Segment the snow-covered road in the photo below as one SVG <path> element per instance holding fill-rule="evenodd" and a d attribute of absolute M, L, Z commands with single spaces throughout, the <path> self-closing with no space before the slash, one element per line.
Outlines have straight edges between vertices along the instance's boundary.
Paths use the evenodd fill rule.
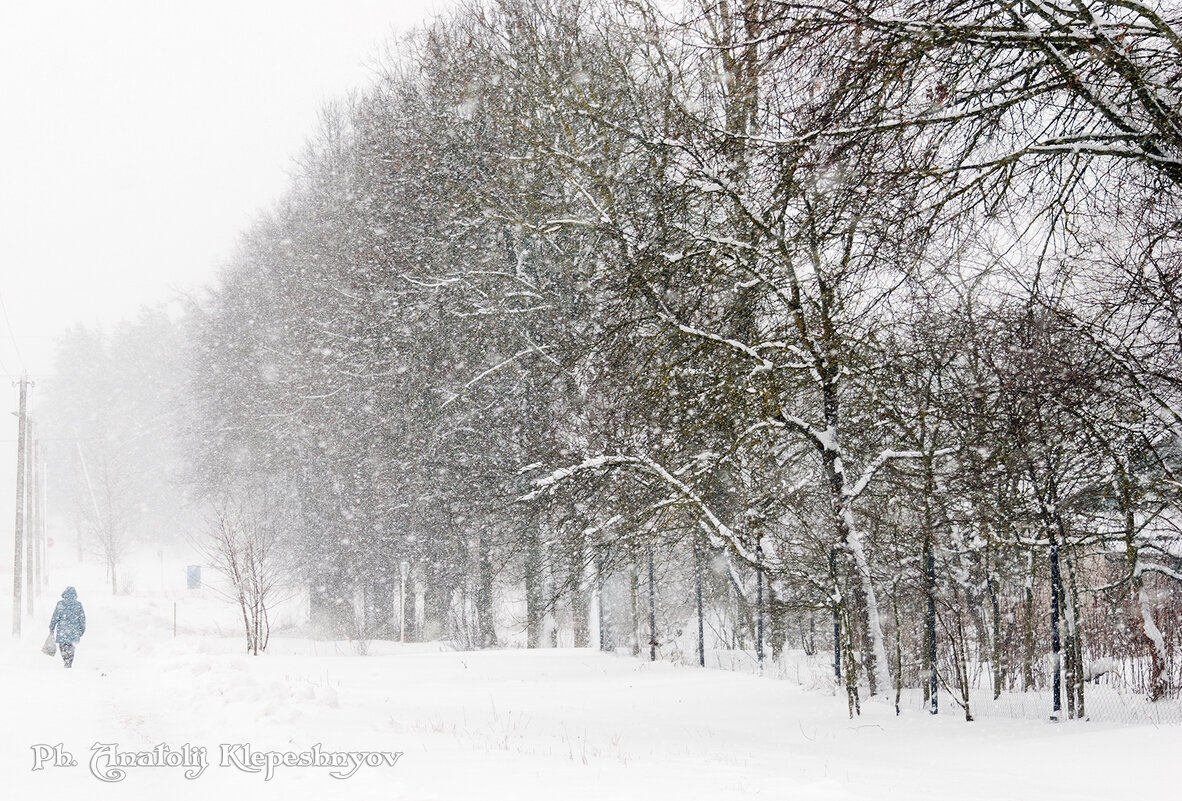
<path fill-rule="evenodd" d="M 887 705 L 870 704 L 861 719 L 847 720 L 843 700 L 800 689 L 792 683 L 733 673 L 643 662 L 586 650 L 452 652 L 433 646 L 375 646 L 363 657 L 347 644 L 276 638 L 265 657 L 239 655 L 237 638 L 211 632 L 173 637 L 171 601 L 82 593 L 90 624 L 72 672 L 38 652 L 45 624 L 26 621 L 24 638 L 2 646 L 6 687 L 0 750 L 6 798 L 207 798 L 224 791 L 230 798 L 539 799 L 1002 799 L 1165 799 L 1181 794 L 1176 757 L 1182 744 L 1182 729 L 996 720 L 967 724 L 951 715 L 935 719 L 915 712 L 896 718 Z M 347 779 L 332 778 L 325 767 L 277 766 L 273 780 L 221 761 L 220 747 L 238 744 L 260 752 L 308 753 L 318 743 L 323 751 L 402 752 L 395 765 L 361 766 Z M 182 767 L 129 767 L 122 782 L 100 782 L 89 767 L 95 743 L 115 744 L 124 752 L 149 750 L 161 743 L 178 752 L 186 745 L 206 748 L 209 766 L 196 779 L 186 779 Z M 33 771 L 34 746 L 60 744 L 79 764 Z"/>

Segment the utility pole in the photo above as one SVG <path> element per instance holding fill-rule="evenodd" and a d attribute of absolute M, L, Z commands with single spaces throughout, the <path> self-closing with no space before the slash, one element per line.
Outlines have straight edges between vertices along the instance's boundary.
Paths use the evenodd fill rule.
<path fill-rule="evenodd" d="M 31 618 L 35 613 L 35 563 L 37 528 L 36 522 L 37 517 L 33 493 L 36 468 L 35 459 L 35 426 L 32 420 L 26 419 L 27 429 L 25 439 L 26 449 L 25 504 L 27 511 L 27 517 L 25 541 L 25 572 L 24 591 L 27 613 Z"/>
<path fill-rule="evenodd" d="M 35 563 L 36 594 L 41 595 L 44 586 L 47 582 L 46 577 L 46 528 L 45 499 L 45 466 L 43 450 L 38 442 L 34 454 L 36 458 L 37 468 L 33 473 L 34 489 L 33 497 L 36 520 L 36 525 L 34 529 L 36 540 Z"/>
<path fill-rule="evenodd" d="M 18 434 L 15 511 L 13 586 L 13 637 L 19 637 L 21 633 L 22 567 L 22 551 L 24 532 L 24 513 L 25 479 L 27 375 L 22 373 L 19 383 Z"/>

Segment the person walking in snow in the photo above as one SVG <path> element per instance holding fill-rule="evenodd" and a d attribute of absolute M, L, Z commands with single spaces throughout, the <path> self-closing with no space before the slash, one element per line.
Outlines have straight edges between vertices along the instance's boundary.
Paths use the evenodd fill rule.
<path fill-rule="evenodd" d="M 60 648 L 65 668 L 71 668 L 75 652 L 75 645 L 85 632 L 86 622 L 83 606 L 78 602 L 76 589 L 71 586 L 62 591 L 62 599 L 57 604 L 49 625 L 50 632 L 54 633 L 56 628 L 56 641 Z"/>

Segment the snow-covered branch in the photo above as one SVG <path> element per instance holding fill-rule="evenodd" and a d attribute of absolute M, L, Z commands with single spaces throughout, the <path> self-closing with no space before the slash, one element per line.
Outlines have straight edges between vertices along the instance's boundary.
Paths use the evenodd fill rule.
<path fill-rule="evenodd" d="M 734 531 L 721 520 L 692 487 L 678 478 L 657 462 L 649 457 L 620 454 L 606 454 L 587 459 L 578 464 L 558 469 L 533 481 L 535 489 L 519 498 L 521 502 L 535 499 L 563 482 L 571 479 L 580 474 L 612 468 L 621 468 L 641 473 L 655 478 L 676 492 L 697 510 L 700 524 L 714 547 L 730 547 L 743 559 L 754 564 L 756 560 L 755 553 L 741 544 Z"/>
<path fill-rule="evenodd" d="M 844 493 L 845 497 L 852 499 L 859 497 L 879 470 L 887 463 L 892 461 L 910 459 L 919 459 L 926 456 L 925 452 L 916 450 L 897 451 L 893 450 L 883 450 L 867 466 L 854 484 L 846 487 Z M 957 448 L 949 447 L 933 451 L 930 455 L 934 457 L 942 457 L 956 452 Z"/>

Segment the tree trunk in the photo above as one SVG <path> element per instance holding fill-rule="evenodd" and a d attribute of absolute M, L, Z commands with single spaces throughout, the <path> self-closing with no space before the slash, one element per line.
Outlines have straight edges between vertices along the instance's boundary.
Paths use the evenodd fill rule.
<path fill-rule="evenodd" d="M 901 697 L 903 685 L 902 644 L 901 625 L 898 608 L 897 593 L 892 596 L 892 607 L 894 619 L 895 639 L 895 699 L 894 703 L 896 715 L 901 715 Z"/>
<path fill-rule="evenodd" d="M 492 648 L 498 645 L 495 627 L 494 606 L 494 574 L 486 533 L 481 533 L 478 538 L 478 581 L 475 601 L 478 633 L 478 645 L 482 648 Z"/>
<path fill-rule="evenodd" d="M 825 450 L 824 455 L 829 481 L 831 506 L 839 538 L 852 559 L 855 579 L 851 588 L 855 596 L 853 606 L 857 609 L 859 630 L 868 640 L 870 647 L 866 649 L 865 663 L 870 695 L 875 695 L 880 687 L 886 688 L 891 686 L 879 606 L 874 587 L 862 532 L 857 529 L 848 501 L 844 494 L 844 474 L 840 468 L 841 461 L 835 451 Z"/>
<path fill-rule="evenodd" d="M 936 589 L 935 564 L 933 541 L 933 533 L 930 528 L 924 539 L 923 555 L 924 565 L 925 611 L 925 666 L 927 673 L 925 698 L 929 713 L 935 715 L 939 712 L 938 693 L 938 671 L 935 593 Z"/>
<path fill-rule="evenodd" d="M 1028 567 L 1025 581 L 1023 609 L 1023 692 L 1028 692 L 1035 689 L 1035 682 L 1033 669 L 1035 648 L 1034 623 L 1034 593 L 1033 589 L 1034 575 L 1034 554 L 1033 549 L 1028 554 Z"/>
<path fill-rule="evenodd" d="M 641 625 L 640 616 L 640 584 L 639 573 L 634 553 L 630 566 L 630 590 L 631 610 L 630 643 L 633 656 L 639 656 L 641 639 L 639 634 Z"/>
<path fill-rule="evenodd" d="M 1160 701 L 1166 694 L 1166 647 L 1164 638 L 1154 619 L 1152 604 L 1144 584 L 1144 579 L 1139 561 L 1140 551 L 1136 540 L 1137 525 L 1133 499 L 1133 485 L 1132 478 L 1124 464 L 1117 460 L 1118 486 L 1118 496 L 1123 514 L 1125 551 L 1129 574 L 1131 600 L 1141 620 L 1141 632 L 1148 647 L 1150 660 L 1150 675 L 1146 694 L 1150 701 Z"/>
<path fill-rule="evenodd" d="M 1064 560 L 1066 579 L 1064 588 L 1065 610 L 1065 619 L 1069 638 L 1068 645 L 1071 661 L 1071 667 L 1068 676 L 1069 707 L 1076 719 L 1085 718 L 1084 689 L 1084 670 L 1082 640 L 1079 624 L 1079 599 L 1072 562 L 1069 558 Z"/>
<path fill-rule="evenodd" d="M 771 649 L 772 660 L 777 661 L 781 658 L 788 638 L 788 610 L 787 605 L 781 602 L 775 591 L 775 585 L 770 580 L 767 585 L 767 602 L 769 626 L 768 638 Z"/>
<path fill-rule="evenodd" d="M 571 541 L 569 565 L 570 577 L 569 581 L 574 647 L 579 648 L 590 647 L 590 599 L 586 589 L 584 560 L 585 547 L 582 530 L 574 531 Z"/>
<path fill-rule="evenodd" d="M 536 527 L 530 526 L 526 533 L 525 564 L 525 576 L 527 632 L 527 648 L 537 648 L 541 646 L 545 616 L 544 584 L 540 535 Z"/>
<path fill-rule="evenodd" d="M 1062 594 L 1059 555 L 1059 545 L 1055 534 L 1050 531 L 1051 611 L 1051 627 L 1053 712 L 1052 716 L 1057 718 L 1062 709 L 1062 670 L 1060 604 Z"/>
<path fill-rule="evenodd" d="M 1003 665 L 1002 646 L 1003 642 L 1002 633 L 1002 622 L 997 584 L 994 578 L 988 550 L 986 556 L 986 586 L 990 601 L 992 635 L 991 650 L 992 675 L 993 683 L 993 697 L 996 701 L 1000 696 L 1005 679 L 1005 671 Z"/>

